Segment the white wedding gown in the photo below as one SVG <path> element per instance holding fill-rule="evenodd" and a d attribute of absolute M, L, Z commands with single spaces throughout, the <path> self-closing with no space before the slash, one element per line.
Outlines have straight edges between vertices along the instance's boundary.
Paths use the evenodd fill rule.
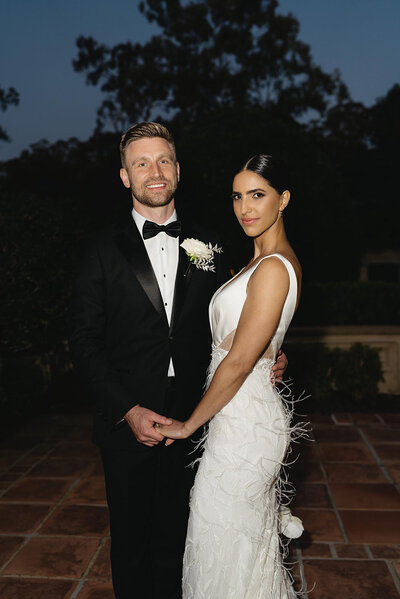
<path fill-rule="evenodd" d="M 295 427 L 290 426 L 291 412 L 270 380 L 270 371 L 295 310 L 297 295 L 297 281 L 292 264 L 280 254 L 273 254 L 285 264 L 290 278 L 290 286 L 277 329 L 265 354 L 256 364 L 252 372 L 234 397 L 210 422 L 198 471 L 192 491 L 191 506 L 184 559 L 183 580 L 183 599 L 291 599 L 296 597 L 289 574 L 283 565 L 280 533 L 282 529 L 279 508 L 287 497 L 283 483 L 281 470 Z M 240 273 L 215 293 L 210 304 L 210 321 L 213 339 L 213 349 L 208 382 L 230 348 L 245 300 L 247 283 L 260 261 L 244 273 Z"/>

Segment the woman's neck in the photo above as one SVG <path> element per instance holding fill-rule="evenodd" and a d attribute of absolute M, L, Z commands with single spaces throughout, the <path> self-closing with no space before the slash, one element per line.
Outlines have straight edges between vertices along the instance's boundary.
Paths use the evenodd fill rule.
<path fill-rule="evenodd" d="M 282 222 L 280 222 L 278 227 L 266 231 L 261 235 L 254 239 L 254 255 L 253 260 L 254 260 L 261 256 L 269 255 L 275 253 L 279 253 L 290 247 L 286 235 L 284 227 Z"/>

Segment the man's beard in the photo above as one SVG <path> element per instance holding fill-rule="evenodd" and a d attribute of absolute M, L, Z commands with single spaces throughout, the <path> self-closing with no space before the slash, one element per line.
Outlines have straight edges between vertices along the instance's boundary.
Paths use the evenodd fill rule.
<path fill-rule="evenodd" d="M 131 183 L 131 194 L 135 197 L 137 201 L 143 205 L 150 207 L 160 207 L 168 205 L 173 199 L 178 185 L 172 185 L 168 182 L 162 180 L 163 184 L 165 182 L 167 186 L 162 192 L 156 193 L 148 193 L 145 188 L 143 191 L 138 191 Z"/>

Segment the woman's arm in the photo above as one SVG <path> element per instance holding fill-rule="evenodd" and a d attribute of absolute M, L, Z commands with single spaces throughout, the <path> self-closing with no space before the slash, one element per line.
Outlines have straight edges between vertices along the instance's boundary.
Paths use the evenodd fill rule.
<path fill-rule="evenodd" d="M 231 349 L 217 368 L 207 392 L 186 422 L 161 427 L 161 433 L 170 438 L 185 438 L 189 436 L 218 412 L 231 400 L 240 388 L 269 343 L 278 325 L 289 288 L 289 275 L 285 266 L 279 258 L 273 257 L 261 262 L 249 280 L 246 299 L 242 311 Z"/>

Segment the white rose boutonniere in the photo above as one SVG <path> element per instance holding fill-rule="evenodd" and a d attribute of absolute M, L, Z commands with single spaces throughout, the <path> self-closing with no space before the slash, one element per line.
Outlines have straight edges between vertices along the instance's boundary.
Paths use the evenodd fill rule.
<path fill-rule="evenodd" d="M 181 247 L 185 250 L 190 262 L 194 264 L 196 267 L 205 271 L 210 271 L 215 272 L 215 267 L 213 263 L 214 257 L 214 253 L 222 253 L 222 248 L 216 245 L 212 246 L 210 242 L 207 244 L 199 240 L 192 238 L 187 238 L 181 243 Z"/>

